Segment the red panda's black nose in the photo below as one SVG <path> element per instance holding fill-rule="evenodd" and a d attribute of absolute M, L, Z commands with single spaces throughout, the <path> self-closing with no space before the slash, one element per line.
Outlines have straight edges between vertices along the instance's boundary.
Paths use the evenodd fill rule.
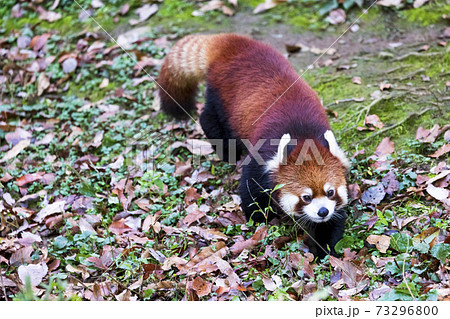
<path fill-rule="evenodd" d="M 318 214 L 319 216 L 323 218 L 327 216 L 329 212 L 327 208 L 323 207 L 319 209 Z"/>

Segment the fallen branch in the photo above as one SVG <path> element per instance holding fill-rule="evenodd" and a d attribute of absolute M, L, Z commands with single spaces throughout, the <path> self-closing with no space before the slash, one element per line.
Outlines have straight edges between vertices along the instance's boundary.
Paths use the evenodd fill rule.
<path fill-rule="evenodd" d="M 406 65 L 402 65 L 398 66 L 386 71 L 385 73 L 388 74 L 394 72 L 398 70 L 412 66 L 413 65 L 407 64 Z"/>
<path fill-rule="evenodd" d="M 326 108 L 330 107 L 331 106 L 340 104 L 348 102 L 357 102 L 359 103 L 364 101 L 364 98 L 360 99 L 354 98 L 347 98 L 349 99 L 345 99 L 337 100 L 324 106 Z"/>
<path fill-rule="evenodd" d="M 424 67 L 419 69 L 414 71 L 410 73 L 403 76 L 397 77 L 392 78 L 392 80 L 397 80 L 402 81 L 407 79 L 411 79 L 414 76 L 425 71 Z"/>
<path fill-rule="evenodd" d="M 408 53 L 393 59 L 390 61 L 399 61 L 407 58 L 411 56 L 422 57 L 427 57 L 439 55 L 443 55 L 442 54 L 441 52 L 432 52 L 424 53 L 414 52 L 410 52 Z"/>

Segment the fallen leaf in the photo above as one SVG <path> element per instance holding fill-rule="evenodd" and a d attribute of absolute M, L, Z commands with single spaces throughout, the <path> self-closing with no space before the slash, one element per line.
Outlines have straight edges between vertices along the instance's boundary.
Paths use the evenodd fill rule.
<path fill-rule="evenodd" d="M 390 171 L 383 177 L 382 182 L 383 186 L 385 187 L 385 191 L 388 195 L 392 196 L 393 192 L 398 191 L 399 189 L 399 182 L 396 178 L 395 173 L 392 171 Z"/>
<path fill-rule="evenodd" d="M 12 132 L 5 134 L 5 140 L 13 146 L 14 146 L 20 142 L 22 140 L 24 140 L 31 139 L 32 135 L 32 133 L 25 130 L 21 128 L 17 127 L 14 132 Z"/>
<path fill-rule="evenodd" d="M 144 274 L 143 279 L 145 280 L 152 274 L 162 274 L 163 272 L 161 265 L 154 264 L 150 263 L 146 264 L 143 264 L 142 266 L 144 270 Z"/>
<path fill-rule="evenodd" d="M 288 1 L 286 0 L 266 0 L 258 5 L 257 6 L 253 11 L 253 14 L 257 14 L 275 7 L 279 4 Z"/>
<path fill-rule="evenodd" d="M 196 226 L 191 226 L 193 227 L 189 227 L 189 230 L 195 233 L 208 240 L 227 240 L 228 238 L 226 235 L 221 232 L 217 230 L 213 229 L 204 228 Z"/>
<path fill-rule="evenodd" d="M 50 86 L 50 82 L 48 78 L 43 71 L 39 76 L 38 78 L 38 82 L 37 95 L 40 96 L 41 96 L 46 89 Z"/>
<path fill-rule="evenodd" d="M 207 141 L 202 140 L 198 139 L 188 139 L 186 142 L 186 147 L 192 154 L 197 155 L 207 155 L 213 153 L 214 151 L 211 144 Z"/>
<path fill-rule="evenodd" d="M 344 10 L 339 8 L 339 9 L 332 10 L 327 18 L 325 18 L 325 21 L 327 21 L 331 24 L 334 25 L 344 23 L 346 20 L 346 15 Z"/>
<path fill-rule="evenodd" d="M 23 265 L 19 266 L 18 270 L 18 274 L 20 279 L 25 286 L 28 277 L 31 285 L 35 287 L 39 285 L 42 281 L 42 279 L 46 276 L 48 269 L 47 265 L 44 263 L 40 264 L 32 264 L 25 266 Z"/>
<path fill-rule="evenodd" d="M 30 47 L 34 50 L 32 51 L 38 51 L 44 47 L 50 37 L 50 36 L 49 32 L 44 34 L 33 37 L 30 43 Z"/>
<path fill-rule="evenodd" d="M 43 177 L 45 173 L 43 172 L 36 172 L 38 173 L 26 174 L 24 175 L 17 179 L 16 178 L 15 184 L 20 187 L 21 187 L 29 183 L 39 180 Z"/>
<path fill-rule="evenodd" d="M 425 4 L 425 3 L 429 1 L 430 0 L 414 0 L 413 6 L 414 8 L 418 8 Z"/>
<path fill-rule="evenodd" d="M 16 157 L 20 152 L 30 145 L 30 140 L 28 139 L 26 140 L 22 140 L 7 152 L 4 156 L 0 161 L 0 163 L 5 162 L 11 159 Z"/>
<path fill-rule="evenodd" d="M 135 13 L 139 15 L 139 19 L 138 20 L 134 19 L 130 19 L 129 22 L 130 25 L 135 25 L 146 20 L 156 13 L 158 10 L 158 5 L 156 4 L 145 4 L 145 5 L 135 10 Z"/>
<path fill-rule="evenodd" d="M 398 7 L 402 6 L 402 0 L 380 0 L 376 3 L 379 5 L 387 7 L 391 7 L 393 6 Z"/>
<path fill-rule="evenodd" d="M 17 267 L 17 266 L 32 262 L 31 258 L 31 254 L 32 254 L 34 250 L 32 246 L 27 246 L 19 249 L 12 254 L 9 261 L 11 266 L 13 266 Z"/>
<path fill-rule="evenodd" d="M 431 155 L 428 156 L 436 158 L 440 157 L 445 154 L 449 152 L 450 152 L 450 143 L 444 145 L 440 148 L 434 153 Z"/>
<path fill-rule="evenodd" d="M 92 7 L 96 9 L 104 6 L 103 2 L 99 0 L 92 0 L 91 5 Z"/>
<path fill-rule="evenodd" d="M 146 35 L 150 34 L 151 30 L 151 28 L 147 26 L 142 26 L 144 27 L 135 28 L 128 31 L 124 33 L 119 35 L 117 39 L 117 43 L 123 48 L 127 50 L 132 48 L 132 44 L 141 39 Z"/>
<path fill-rule="evenodd" d="M 426 190 L 431 196 L 440 201 L 443 201 L 448 199 L 450 192 L 448 189 L 440 188 L 441 187 L 436 187 L 432 184 L 428 184 Z"/>
<path fill-rule="evenodd" d="M 39 213 L 35 216 L 34 221 L 41 223 L 47 216 L 63 212 L 66 201 L 64 200 L 60 200 L 48 205 L 41 210 L 40 209 Z"/>
<path fill-rule="evenodd" d="M 438 124 L 435 124 L 430 130 L 422 128 L 424 127 L 419 127 L 417 130 L 416 135 L 416 139 L 421 142 L 424 143 L 433 143 L 436 139 L 437 137 L 440 133 L 440 128 Z"/>
<path fill-rule="evenodd" d="M 380 91 L 387 90 L 389 90 L 391 88 L 391 84 L 389 83 L 381 83 L 379 86 Z"/>
<path fill-rule="evenodd" d="M 211 293 L 212 284 L 211 282 L 207 282 L 200 277 L 199 276 L 195 278 L 192 283 L 192 286 L 196 293 L 199 297 L 205 296 Z"/>
<path fill-rule="evenodd" d="M 40 6 L 37 9 L 38 13 L 40 14 L 39 18 L 42 20 L 45 20 L 50 22 L 54 22 L 62 18 L 62 15 L 59 13 L 54 12 L 50 11 L 46 11 L 45 9 Z"/>
<path fill-rule="evenodd" d="M 370 244 L 375 245 L 378 250 L 382 253 L 386 253 L 387 249 L 389 248 L 390 242 L 390 237 L 385 235 L 369 235 L 366 240 Z"/>
<path fill-rule="evenodd" d="M 77 67 L 78 63 L 76 59 L 71 57 L 63 61 L 62 66 L 63 72 L 68 73 L 72 73 Z"/>
<path fill-rule="evenodd" d="M 125 224 L 125 219 L 121 219 L 119 220 L 114 222 L 110 225 L 108 229 L 113 233 L 117 235 L 119 235 L 125 232 L 132 230 L 133 229 Z"/>
<path fill-rule="evenodd" d="M 371 187 L 363 193 L 361 199 L 363 204 L 370 204 L 377 205 L 382 201 L 386 194 L 382 183 L 380 183 L 376 186 Z"/>
<path fill-rule="evenodd" d="M 259 228 L 251 238 L 244 241 L 238 242 L 235 243 L 230 249 L 231 252 L 236 255 L 240 253 L 245 249 L 249 249 L 255 246 L 259 243 L 260 240 L 264 239 L 267 234 L 267 228 L 268 227 L 264 226 L 260 228 Z"/>
<path fill-rule="evenodd" d="M 380 119 L 376 114 L 371 114 L 373 115 L 368 115 L 365 119 L 365 125 L 369 127 L 372 126 L 379 129 L 383 128 L 384 125 L 383 124 Z"/>
<path fill-rule="evenodd" d="M 355 183 L 356 184 L 352 184 L 348 185 L 349 191 L 349 195 L 351 200 L 353 200 L 361 198 L 361 190 L 359 185 Z"/>
<path fill-rule="evenodd" d="M 379 159 L 385 159 L 387 156 L 388 155 L 393 153 L 394 151 L 394 142 L 391 141 L 389 137 L 385 137 L 376 149 L 375 154 Z"/>
<path fill-rule="evenodd" d="M 360 85 L 362 84 L 361 78 L 358 76 L 354 76 L 352 79 L 352 83 Z"/>

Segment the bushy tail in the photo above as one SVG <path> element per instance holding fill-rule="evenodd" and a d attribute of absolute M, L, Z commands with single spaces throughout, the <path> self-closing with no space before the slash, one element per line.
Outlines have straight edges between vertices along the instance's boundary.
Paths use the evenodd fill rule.
<path fill-rule="evenodd" d="M 195 110 L 195 99 L 198 83 L 205 78 L 207 69 L 211 60 L 211 50 L 217 38 L 225 35 L 190 35 L 179 40 L 173 47 L 170 52 L 165 58 L 160 71 L 158 82 L 160 86 L 159 93 L 161 108 L 164 112 L 179 119 L 187 118 L 192 111 Z"/>

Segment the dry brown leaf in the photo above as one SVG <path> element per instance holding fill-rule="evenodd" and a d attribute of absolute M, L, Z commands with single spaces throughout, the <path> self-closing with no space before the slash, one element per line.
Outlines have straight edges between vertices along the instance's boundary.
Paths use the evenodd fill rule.
<path fill-rule="evenodd" d="M 258 5 L 257 6 L 253 11 L 253 14 L 257 14 L 275 7 L 279 4 L 288 1 L 286 0 L 266 0 Z"/>
<path fill-rule="evenodd" d="M 379 5 L 387 7 L 393 7 L 391 6 L 400 7 L 402 4 L 402 0 L 380 0 L 376 3 Z"/>
<path fill-rule="evenodd" d="M 44 47 L 50 37 L 50 36 L 49 32 L 44 34 L 33 37 L 30 43 L 30 47 L 34 50 L 32 51 L 38 51 Z"/>
<path fill-rule="evenodd" d="M 38 78 L 38 84 L 37 95 L 40 96 L 41 96 L 46 89 L 50 86 L 50 82 L 48 78 L 44 72 L 41 72 Z"/>
<path fill-rule="evenodd" d="M 389 90 L 391 88 L 391 84 L 389 83 L 381 83 L 379 86 L 380 91 L 387 90 Z"/>
<path fill-rule="evenodd" d="M 441 132 L 440 128 L 438 124 L 436 124 L 430 129 L 424 129 L 423 127 L 419 127 L 417 130 L 416 135 L 416 139 L 421 142 L 426 143 L 433 143 L 439 135 Z"/>
<path fill-rule="evenodd" d="M 450 143 L 444 145 L 440 148 L 434 153 L 431 155 L 428 156 L 436 158 L 440 157 L 445 154 L 449 152 L 450 152 Z"/>
<path fill-rule="evenodd" d="M 27 283 L 27 278 L 29 278 L 30 284 L 35 287 L 39 285 L 42 281 L 42 280 L 46 275 L 48 271 L 48 266 L 44 263 L 40 263 L 42 264 L 30 264 L 26 266 L 22 265 L 18 267 L 18 273 L 19 277 L 23 284 Z"/>
<path fill-rule="evenodd" d="M 12 132 L 5 134 L 5 140 L 13 146 L 14 146 L 20 142 L 22 140 L 24 140 L 31 139 L 32 135 L 32 133 L 25 130 L 21 128 L 17 127 L 14 132 Z"/>
<path fill-rule="evenodd" d="M 188 139 L 186 142 L 186 147 L 192 154 L 197 155 L 206 155 L 210 154 L 214 152 L 214 150 L 212 147 L 211 143 L 208 142 L 203 140 L 197 139 Z"/>
<path fill-rule="evenodd" d="M 339 8 L 339 9 L 332 10 L 327 18 L 325 18 L 325 21 L 327 21 L 331 24 L 335 25 L 343 23 L 346 21 L 346 15 L 344 10 Z"/>
<path fill-rule="evenodd" d="M 189 205 L 198 200 L 201 196 L 197 191 L 197 189 L 193 187 L 189 187 L 186 191 L 184 201 L 186 205 Z"/>
<path fill-rule="evenodd" d="M 358 76 L 354 76 L 352 79 L 352 83 L 360 85 L 362 84 L 361 78 Z"/>
<path fill-rule="evenodd" d="M 226 235 L 221 232 L 217 230 L 213 229 L 204 228 L 196 226 L 193 226 L 188 228 L 188 230 L 192 231 L 202 237 L 208 240 L 227 240 L 228 238 Z"/>
<path fill-rule="evenodd" d="M 134 19 L 130 19 L 129 22 L 130 25 L 135 25 L 146 20 L 156 13 L 158 10 L 158 5 L 156 4 L 145 4 L 145 5 L 135 10 L 135 13 L 139 15 L 139 19 L 138 20 Z"/>
<path fill-rule="evenodd" d="M 211 293 L 212 284 L 211 282 L 207 282 L 200 277 L 199 276 L 195 278 L 192 283 L 192 286 L 196 293 L 199 297 L 205 296 Z"/>
<path fill-rule="evenodd" d="M 123 218 L 119 220 L 114 222 L 110 225 L 108 229 L 113 233 L 117 235 L 119 235 L 125 232 L 132 230 L 132 228 L 127 225 L 125 219 L 124 220 Z"/>
<path fill-rule="evenodd" d="M 39 19 L 51 22 L 54 22 L 60 19 L 61 19 L 62 15 L 59 13 L 54 12 L 50 11 L 46 11 L 43 7 L 39 6 L 37 9 L 38 13 L 40 14 Z"/>
<path fill-rule="evenodd" d="M 386 253 L 387 249 L 389 248 L 390 242 L 390 237 L 385 235 L 369 235 L 366 240 L 370 244 L 375 245 L 378 250 L 382 253 Z"/>
<path fill-rule="evenodd" d="M 390 140 L 390 138 L 389 137 L 385 137 L 376 149 L 375 154 L 379 159 L 385 159 L 387 155 L 392 154 L 394 151 L 394 142 Z"/>
<path fill-rule="evenodd" d="M 34 221 L 38 222 L 42 222 L 46 217 L 53 214 L 60 213 L 64 211 L 64 207 L 66 203 L 66 201 L 65 200 L 61 200 L 56 202 L 55 202 L 46 206 L 35 216 Z"/>
<path fill-rule="evenodd" d="M 450 194 L 450 191 L 447 189 L 436 187 L 432 184 L 431 183 L 427 186 L 426 190 L 430 195 L 436 199 L 445 203 L 450 203 L 450 200 L 448 199 Z"/>
<path fill-rule="evenodd" d="M 368 115 L 365 119 L 365 125 L 369 127 L 372 126 L 379 129 L 383 128 L 384 125 L 383 124 L 380 119 L 376 114 L 371 114 L 373 115 Z"/>
<path fill-rule="evenodd" d="M 39 180 L 43 177 L 45 173 L 43 172 L 35 172 L 37 173 L 27 174 L 26 174 L 17 179 L 16 178 L 15 184 L 20 187 L 21 187 L 29 183 Z"/>
<path fill-rule="evenodd" d="M 255 233 L 251 238 L 244 241 L 238 242 L 235 243 L 230 249 L 232 253 L 236 255 L 237 254 L 241 253 L 244 249 L 249 249 L 258 244 L 260 240 L 264 239 L 267 234 L 267 227 L 265 226 L 261 226 Z"/>
<path fill-rule="evenodd" d="M 22 140 L 18 143 L 12 148 L 7 152 L 6 152 L 4 156 L 0 161 L 0 163 L 5 162 L 15 157 L 23 150 L 30 145 L 30 140 L 28 139 L 26 140 Z"/>

